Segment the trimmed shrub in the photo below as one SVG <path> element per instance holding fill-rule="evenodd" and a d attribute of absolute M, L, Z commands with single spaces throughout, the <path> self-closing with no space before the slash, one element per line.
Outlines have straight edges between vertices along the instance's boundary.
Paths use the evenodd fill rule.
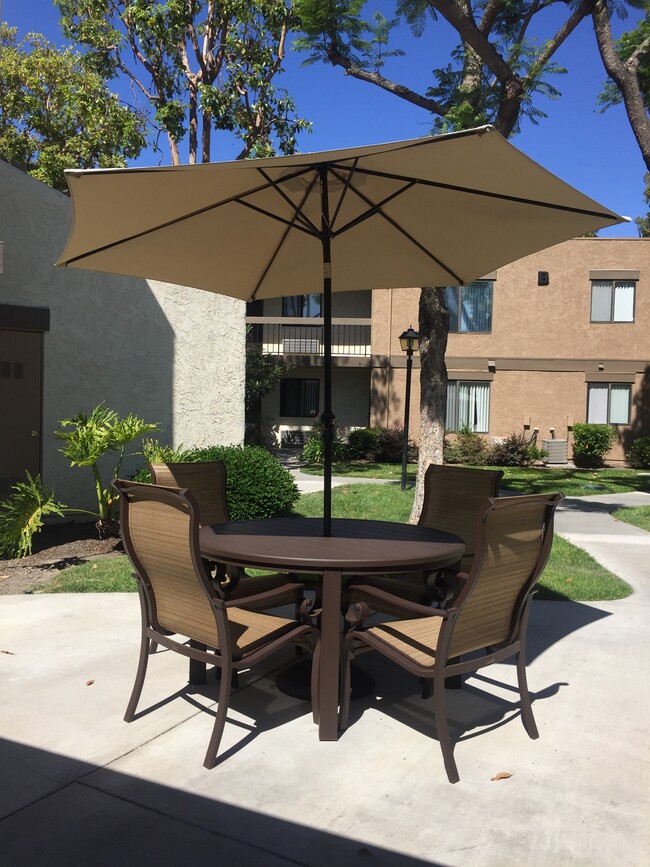
<path fill-rule="evenodd" d="M 202 449 L 176 450 L 159 447 L 161 451 L 156 451 L 157 444 L 152 444 L 146 449 L 145 456 L 149 461 L 156 462 L 158 453 L 166 455 L 167 462 L 191 462 L 224 461 L 227 473 L 227 504 L 231 520 L 236 521 L 272 517 L 289 512 L 300 495 L 292 475 L 264 448 L 253 446 L 215 446 Z M 133 477 L 138 481 L 151 482 L 148 467 L 142 467 Z"/>
<path fill-rule="evenodd" d="M 614 444 L 616 437 L 616 431 L 612 426 L 601 424 L 576 423 L 573 427 L 573 460 L 576 466 L 582 468 L 595 468 L 604 466 L 604 457 Z"/>
<path fill-rule="evenodd" d="M 375 454 L 379 437 L 381 433 L 381 428 L 377 427 L 366 427 L 351 431 L 347 440 L 347 454 L 349 458 L 357 460 L 362 459 L 371 460 L 375 460 Z"/>
<path fill-rule="evenodd" d="M 639 469 L 650 469 L 650 436 L 642 436 L 635 440 L 626 455 L 627 462 L 631 467 Z"/>
<path fill-rule="evenodd" d="M 493 443 L 489 449 L 488 460 L 489 465 L 504 467 L 527 467 L 549 454 L 544 450 L 537 447 L 533 437 L 528 438 L 523 434 L 513 433 L 501 442 Z"/>
<path fill-rule="evenodd" d="M 443 452 L 443 459 L 445 463 L 454 464 L 463 464 L 473 466 L 485 466 L 489 460 L 490 449 L 484 438 L 479 434 L 465 426 L 460 428 L 453 442 L 445 441 Z"/>
<path fill-rule="evenodd" d="M 376 448 L 374 454 L 374 460 L 378 462 L 393 463 L 401 463 L 403 451 L 403 441 L 404 431 L 402 426 L 396 426 L 392 428 L 379 428 L 380 432 L 377 438 Z M 415 463 L 418 459 L 418 449 L 413 441 L 409 438 L 407 450 L 407 460 Z"/>

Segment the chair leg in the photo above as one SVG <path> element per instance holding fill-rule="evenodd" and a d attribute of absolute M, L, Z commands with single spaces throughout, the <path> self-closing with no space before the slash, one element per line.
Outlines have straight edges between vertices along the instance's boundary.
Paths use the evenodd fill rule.
<path fill-rule="evenodd" d="M 319 701 L 320 697 L 319 683 L 320 677 L 320 641 L 317 639 L 314 646 L 312 655 L 311 682 L 310 688 L 311 692 L 312 714 L 314 723 L 318 724 L 320 720 L 320 705 Z"/>
<path fill-rule="evenodd" d="M 340 718 L 339 727 L 342 732 L 347 728 L 351 696 L 351 661 L 352 655 L 350 638 L 346 637 L 344 641 L 344 648 L 341 663 L 340 686 Z"/>
<path fill-rule="evenodd" d="M 440 668 L 440 672 L 435 671 L 433 682 L 434 691 L 433 695 L 434 711 L 436 728 L 446 771 L 450 783 L 455 783 L 459 781 L 459 775 L 453 755 L 453 746 L 450 739 L 445 700 L 445 691 L 444 670 Z"/>
<path fill-rule="evenodd" d="M 154 641 L 150 641 L 149 655 L 150 654 L 151 655 L 155 654 L 158 646 L 158 643 Z"/>
<path fill-rule="evenodd" d="M 527 683 L 525 655 L 522 649 L 517 655 L 517 673 L 521 704 L 522 720 L 525 730 L 531 739 L 535 739 L 539 738 L 539 734 L 534 717 L 532 709 L 532 705 Z"/>
<path fill-rule="evenodd" d="M 140 698 L 147 669 L 151 641 L 143 631 L 142 636 L 138 667 L 132 692 L 124 718 L 125 722 L 129 722 L 133 720 L 138 702 Z"/>
<path fill-rule="evenodd" d="M 227 664 L 222 667 L 221 674 L 217 713 L 212 733 L 203 764 L 205 768 L 212 769 L 216 764 L 217 755 L 225 724 L 229 703 L 231 684 L 231 680 L 233 672 L 231 664 Z"/>
<path fill-rule="evenodd" d="M 433 691 L 433 680 L 430 678 L 420 678 L 421 688 L 421 697 L 424 701 L 432 697 Z"/>

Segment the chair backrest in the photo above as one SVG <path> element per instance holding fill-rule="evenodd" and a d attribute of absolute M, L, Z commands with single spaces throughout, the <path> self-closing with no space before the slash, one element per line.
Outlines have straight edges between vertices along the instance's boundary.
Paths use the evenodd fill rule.
<path fill-rule="evenodd" d="M 187 636 L 214 647 L 217 630 L 213 605 L 222 607 L 205 573 L 200 555 L 198 509 L 195 499 L 189 491 L 117 479 L 114 484 L 120 495 L 120 521 L 124 547 L 135 568 L 147 599 L 150 622 L 154 629 L 161 629 Z"/>
<path fill-rule="evenodd" d="M 502 470 L 490 470 L 431 464 L 425 474 L 423 507 L 419 520 L 420 525 L 443 530 L 459 536 L 465 542 L 465 550 L 462 561 L 463 571 L 469 571 L 474 554 L 474 536 L 478 509 L 485 504 L 486 499 L 498 497 L 500 481 L 503 475 Z"/>
<path fill-rule="evenodd" d="M 164 463 L 150 464 L 153 484 L 176 488 L 187 489 L 191 492 L 198 505 L 200 526 L 230 521 L 226 499 L 226 491 L 227 475 L 225 465 L 221 460 L 212 462 L 178 463 Z"/>
<path fill-rule="evenodd" d="M 511 643 L 515 639 L 527 598 L 547 562 L 553 538 L 553 515 L 558 502 L 563 498 L 563 494 L 543 494 L 527 496 L 492 499 L 478 516 L 476 524 L 474 562 L 468 579 L 459 597 L 448 656 L 452 657 L 483 648 Z"/>

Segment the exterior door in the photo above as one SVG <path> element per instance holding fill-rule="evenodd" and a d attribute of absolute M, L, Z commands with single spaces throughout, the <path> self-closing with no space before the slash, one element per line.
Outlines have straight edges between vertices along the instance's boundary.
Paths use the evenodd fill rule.
<path fill-rule="evenodd" d="M 0 500 L 10 494 L 10 488 L 16 481 L 24 479 L 26 469 L 33 475 L 41 472 L 42 361 L 43 341 L 42 332 L 25 331 L 0 328 Z"/>

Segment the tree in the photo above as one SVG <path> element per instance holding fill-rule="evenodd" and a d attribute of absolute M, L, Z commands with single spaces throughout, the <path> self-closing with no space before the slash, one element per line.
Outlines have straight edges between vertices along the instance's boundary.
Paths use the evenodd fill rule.
<path fill-rule="evenodd" d="M 547 79 L 567 71 L 553 63 L 553 56 L 575 29 L 593 11 L 595 0 L 584 0 L 566 5 L 566 15 L 554 35 L 542 41 L 535 38 L 536 17 L 550 5 L 540 0 L 396 0 L 397 19 L 389 20 L 376 13 L 371 22 L 361 17 L 366 0 L 299 0 L 297 8 L 302 36 L 295 42 L 298 49 L 310 52 L 306 63 L 321 61 L 342 68 L 347 75 L 372 84 L 427 111 L 432 117 L 432 132 L 460 130 L 491 122 L 505 137 L 517 133 L 524 118 L 536 124 L 546 116 L 536 103 L 537 97 L 558 98 L 560 93 Z M 444 358 L 448 329 L 443 287 L 422 288 L 418 329 L 422 339 L 420 355 L 421 367 L 420 454 L 412 521 L 416 521 L 422 506 L 424 474 L 429 463 L 442 463 L 447 375 Z M 426 43 L 433 57 L 433 79 L 417 90 L 383 75 L 386 58 L 400 53 L 387 51 L 390 34 L 402 16 L 417 38 L 432 34 Z M 461 41 L 448 58 L 436 57 L 438 29 L 431 27 L 441 15 L 457 33 Z"/>
<path fill-rule="evenodd" d="M 121 77 L 127 80 L 136 98 L 142 98 L 153 124 L 167 136 L 173 165 L 181 163 L 179 144 L 188 134 L 190 163 L 210 161 L 213 130 L 231 132 L 243 142 L 239 158 L 272 155 L 275 149 L 287 154 L 294 151 L 297 133 L 310 125 L 296 115 L 294 103 L 285 90 L 277 88 L 273 82 L 281 72 L 288 32 L 294 17 L 291 0 L 116 0 L 54 0 L 62 15 L 62 28 L 66 36 L 85 48 L 88 63 L 109 80 Z"/>
<path fill-rule="evenodd" d="M 60 191 L 67 192 L 64 168 L 124 167 L 127 158 L 136 158 L 145 146 L 145 121 L 119 101 L 117 96 L 109 91 L 100 75 L 88 70 L 81 55 L 69 48 L 60 50 L 36 33 L 30 33 L 21 41 L 17 41 L 17 29 L 0 22 L 0 157 Z"/>
<path fill-rule="evenodd" d="M 284 361 L 281 357 L 264 353 L 262 344 L 249 342 L 246 347 L 245 396 L 246 420 L 250 428 L 250 444 L 261 445 L 262 434 L 261 429 L 261 408 L 262 398 L 274 390 L 283 377 L 292 369 L 291 365 Z"/>
<path fill-rule="evenodd" d="M 603 110 L 623 102 L 631 126 L 647 168 L 650 173 L 650 121 L 647 114 L 650 109 L 650 14 L 647 0 L 643 5 L 646 9 L 645 18 L 640 21 L 636 29 L 623 35 L 618 41 L 614 42 L 610 24 L 610 16 L 607 5 L 602 1 L 597 3 L 593 13 L 594 28 L 599 49 L 605 68 L 610 78 L 600 95 L 599 102 Z M 650 236 L 650 214 L 635 220 L 641 237 Z M 650 174 L 646 173 L 645 178 L 646 185 L 645 196 L 646 203 L 650 204 Z"/>

